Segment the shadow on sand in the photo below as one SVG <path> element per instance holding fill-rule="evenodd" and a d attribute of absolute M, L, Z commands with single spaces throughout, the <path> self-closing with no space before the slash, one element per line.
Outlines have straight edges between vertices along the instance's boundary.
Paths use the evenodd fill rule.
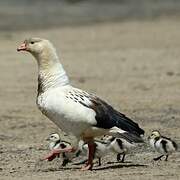
<path fill-rule="evenodd" d="M 121 164 L 123 163 L 119 164 L 120 163 L 116 164 L 112 164 L 107 166 L 102 167 L 98 167 L 94 169 L 92 169 L 96 171 L 101 170 L 112 169 L 123 168 L 138 167 L 147 167 L 147 165 L 141 164 Z"/>
<path fill-rule="evenodd" d="M 92 171 L 97 171 L 109 169 L 125 168 L 138 167 L 146 167 L 149 165 L 139 164 L 124 164 L 126 163 L 122 164 L 123 163 L 119 164 L 121 163 L 116 164 L 118 163 L 112 163 L 109 165 L 110 164 L 106 164 L 106 165 L 102 167 L 103 166 L 97 166 L 92 169 Z M 58 171 L 71 170 L 75 170 L 79 169 L 80 171 L 81 167 L 73 166 L 75 167 L 70 166 L 72 167 L 67 167 L 51 168 L 43 169 L 39 169 L 37 170 L 43 172 Z"/>

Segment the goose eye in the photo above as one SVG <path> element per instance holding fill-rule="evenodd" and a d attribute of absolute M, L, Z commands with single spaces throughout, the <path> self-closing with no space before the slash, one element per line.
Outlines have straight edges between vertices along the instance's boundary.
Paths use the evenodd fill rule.
<path fill-rule="evenodd" d="M 32 42 L 31 40 L 30 44 L 34 44 L 33 40 Z"/>

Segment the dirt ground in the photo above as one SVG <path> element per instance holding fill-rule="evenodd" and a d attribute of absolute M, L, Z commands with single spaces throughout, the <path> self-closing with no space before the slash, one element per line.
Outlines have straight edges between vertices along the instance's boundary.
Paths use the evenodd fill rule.
<path fill-rule="evenodd" d="M 62 137 L 68 140 L 72 141 L 73 139 L 62 132 L 52 123 L 39 112 L 35 104 L 37 84 L 37 66 L 35 61 L 31 55 L 23 53 L 16 53 L 16 47 L 26 38 L 32 36 L 44 37 L 50 39 L 54 44 L 60 54 L 61 60 L 70 77 L 72 84 L 89 92 L 93 92 L 103 98 L 119 110 L 138 122 L 142 126 L 146 132 L 145 138 L 154 129 L 159 129 L 163 134 L 173 138 L 179 145 L 180 141 L 180 95 L 179 91 L 180 87 L 180 23 L 179 19 L 167 19 L 163 18 L 152 21 L 134 21 L 110 23 L 102 23 L 85 26 L 71 27 L 64 27 L 52 29 L 46 29 L 18 32 L 0 32 L 0 42 L 1 46 L 0 51 L 1 58 L 0 63 L 0 152 L 0 180 L 12 179 L 60 179 L 112 179 L 131 179 L 136 180 L 143 179 L 154 179 L 158 180 L 169 179 L 180 179 L 180 156 L 179 151 L 170 157 L 168 162 L 161 161 L 157 163 L 152 162 L 152 158 L 158 155 L 146 144 L 134 150 L 128 155 L 125 163 L 117 163 L 114 155 L 109 155 L 103 158 L 103 165 L 100 167 L 95 166 L 92 171 L 84 172 L 79 171 L 81 165 L 74 165 L 70 164 L 65 167 L 61 167 L 61 159 L 56 159 L 51 162 L 42 162 L 38 160 L 48 152 L 46 138 L 50 132 L 60 132 Z"/>

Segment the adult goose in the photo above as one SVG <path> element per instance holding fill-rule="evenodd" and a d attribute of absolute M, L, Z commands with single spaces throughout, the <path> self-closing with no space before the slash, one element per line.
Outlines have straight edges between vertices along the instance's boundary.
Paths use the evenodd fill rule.
<path fill-rule="evenodd" d="M 77 142 L 81 139 L 87 142 L 89 150 L 88 160 L 86 165 L 81 170 L 87 170 L 92 169 L 93 163 L 93 158 L 95 150 L 94 137 L 100 136 L 105 134 L 110 135 L 117 137 L 121 137 L 126 138 L 130 141 L 135 142 L 141 142 L 142 140 L 141 135 L 144 135 L 144 130 L 139 127 L 137 123 L 134 122 L 123 114 L 114 109 L 114 108 L 98 97 L 92 94 L 90 94 L 80 89 L 74 87 L 70 85 L 69 79 L 62 65 L 59 60 L 56 50 L 50 41 L 45 39 L 37 38 L 29 38 L 24 41 L 17 49 L 19 51 L 25 51 L 29 52 L 34 56 L 37 61 L 38 67 L 38 93 L 36 102 L 38 107 L 40 111 L 52 121 L 61 129 L 67 133 L 70 133 L 77 137 Z M 56 154 L 63 152 L 70 152 L 75 150 L 77 146 L 76 146 L 62 150 L 54 150 L 47 156 L 44 158 L 46 159 L 50 158 Z"/>

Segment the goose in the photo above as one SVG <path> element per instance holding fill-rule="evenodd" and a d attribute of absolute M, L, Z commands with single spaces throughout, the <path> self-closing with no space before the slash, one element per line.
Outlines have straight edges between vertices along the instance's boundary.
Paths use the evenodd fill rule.
<path fill-rule="evenodd" d="M 161 155 L 153 159 L 154 161 L 158 161 L 159 160 L 164 156 L 166 156 L 165 161 L 169 160 L 168 159 L 168 156 L 174 152 L 177 151 L 178 147 L 176 143 L 172 140 L 169 138 L 162 136 L 159 131 L 155 130 L 154 129 L 149 137 L 148 136 L 149 142 L 151 147 L 155 149 L 155 150 L 161 154 Z"/>
<path fill-rule="evenodd" d="M 51 133 L 46 139 L 48 142 L 49 140 L 49 148 L 52 152 L 52 150 L 60 149 L 64 149 L 68 147 L 70 148 L 71 147 L 71 143 L 67 141 L 61 140 L 61 139 L 58 133 Z M 72 153 L 68 153 L 64 152 L 62 154 L 63 163 L 62 161 L 62 166 L 66 166 L 67 164 L 67 163 L 71 162 L 71 159 L 72 161 L 74 155 Z M 56 155 L 55 155 L 50 159 L 48 160 L 51 161 L 55 158 L 56 158 Z M 59 157 L 58 154 L 57 156 Z"/>
<path fill-rule="evenodd" d="M 57 154 L 64 152 L 71 152 L 76 151 L 80 139 L 87 143 L 89 151 L 88 160 L 86 164 L 81 170 L 91 170 L 93 166 L 93 159 L 95 148 L 94 137 L 101 136 L 106 134 L 125 138 L 135 142 L 143 142 L 144 130 L 135 122 L 123 114 L 116 110 L 110 105 L 95 95 L 74 87 L 70 84 L 69 79 L 60 61 L 55 48 L 52 43 L 48 40 L 39 38 L 27 38 L 17 49 L 17 51 L 29 52 L 33 55 L 37 62 L 38 68 L 38 91 L 36 101 L 38 107 L 41 112 L 58 126 L 62 130 L 67 133 L 74 135 L 77 139 L 76 143 L 74 142 L 72 148 L 66 148 L 62 150 L 55 149 L 50 153 L 42 159 L 48 159 Z"/>

